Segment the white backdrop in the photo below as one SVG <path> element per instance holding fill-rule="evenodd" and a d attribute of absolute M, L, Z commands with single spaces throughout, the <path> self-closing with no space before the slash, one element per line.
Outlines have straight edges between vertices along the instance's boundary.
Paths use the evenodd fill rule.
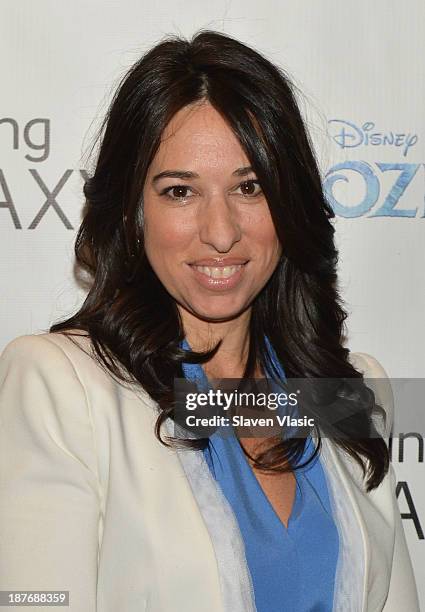
<path fill-rule="evenodd" d="M 154 3 L 143 0 L 75 0 L 71 3 L 57 0 L 0 0 L 1 22 L 0 173 L 1 309 L 0 349 L 14 336 L 46 330 L 51 323 L 74 311 L 84 298 L 74 279 L 72 247 L 83 201 L 81 169 L 85 167 L 84 155 L 116 84 L 126 69 L 147 49 L 169 32 L 190 36 L 200 27 L 221 30 L 251 45 L 285 68 L 304 93 L 300 103 L 318 153 L 326 189 L 336 206 L 341 288 L 350 315 L 348 323 L 350 349 L 374 354 L 392 377 L 425 378 L 424 199 L 424 102 L 425 4 L 419 0 L 401 3 L 394 0 L 348 0 L 344 3 L 330 0 L 263 2 L 256 0 L 214 1 L 170 0 Z M 403 463 L 397 461 L 398 438 L 393 440 L 393 462 L 401 488 L 398 499 L 424 609 L 425 519 L 424 464 L 418 458 L 417 442 L 408 444 Z"/>

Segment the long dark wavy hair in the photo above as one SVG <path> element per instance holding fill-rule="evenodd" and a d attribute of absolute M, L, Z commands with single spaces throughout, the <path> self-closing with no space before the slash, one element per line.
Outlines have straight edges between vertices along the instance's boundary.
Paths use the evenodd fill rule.
<path fill-rule="evenodd" d="M 363 376 L 348 360 L 349 350 L 343 347 L 346 314 L 337 289 L 337 252 L 334 242 L 333 210 L 325 198 L 314 152 L 296 100 L 296 86 L 282 69 L 245 44 L 217 31 L 200 30 L 189 40 L 171 34 L 143 55 L 121 79 L 100 129 L 95 167 L 84 184 L 85 205 L 75 244 L 76 263 L 90 275 L 91 287 L 78 313 L 51 326 L 49 332 L 70 334 L 72 329 L 84 331 L 90 337 L 98 363 L 123 382 L 137 382 L 159 405 L 155 434 L 164 445 L 203 449 L 209 438 L 183 440 L 161 434 L 161 424 L 174 414 L 174 378 L 183 376 L 182 362 L 205 363 L 219 350 L 221 339 L 213 349 L 201 353 L 183 350 L 180 346 L 185 334 L 176 303 L 156 276 L 144 251 L 142 194 L 147 170 L 159 146 L 163 130 L 180 108 L 206 99 L 220 112 L 240 141 L 265 194 L 282 250 L 282 257 L 267 284 L 256 297 L 251 307 L 249 351 L 243 378 L 252 378 L 257 365 L 274 372 L 264 338 L 268 337 L 288 378 L 330 378 L 339 380 L 332 388 L 334 402 L 328 399 L 319 418 L 325 420 L 325 411 L 347 401 L 363 407 L 353 419 L 342 419 L 338 424 L 340 435 L 333 435 L 334 441 L 358 462 L 367 478 L 367 491 L 379 486 L 389 467 L 389 453 L 384 439 L 375 431 L 370 413 L 377 408 L 373 394 L 363 382 Z M 307 442 L 305 437 L 277 441 L 272 447 L 251 460 L 264 470 L 283 472 L 301 467 L 293 458 L 300 458 Z M 376 433 L 360 438 L 350 435 L 354 430 Z M 321 436 L 310 460 L 320 451 Z M 354 393 L 348 382 L 357 382 Z"/>

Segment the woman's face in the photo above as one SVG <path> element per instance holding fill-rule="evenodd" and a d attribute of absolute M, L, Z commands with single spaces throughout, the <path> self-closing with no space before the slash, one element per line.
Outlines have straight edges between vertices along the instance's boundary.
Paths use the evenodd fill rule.
<path fill-rule="evenodd" d="M 235 135 L 220 114 L 207 102 L 182 108 L 172 119 L 164 132 L 160 147 L 150 166 L 144 186 L 144 225 L 146 253 L 153 269 L 164 286 L 177 302 L 183 317 L 182 308 L 198 318 L 210 321 L 223 321 L 236 317 L 246 310 L 271 276 L 279 260 L 281 249 L 266 201 L 248 159 Z"/>

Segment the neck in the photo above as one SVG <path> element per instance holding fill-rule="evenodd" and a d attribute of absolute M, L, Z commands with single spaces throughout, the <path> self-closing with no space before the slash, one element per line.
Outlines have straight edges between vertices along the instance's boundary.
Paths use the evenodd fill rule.
<path fill-rule="evenodd" d="M 208 321 L 200 319 L 184 309 L 179 309 L 182 317 L 186 338 L 193 351 L 204 351 L 213 348 L 221 338 L 222 343 L 216 355 L 208 362 L 202 365 L 208 378 L 241 378 L 243 373 L 249 350 L 249 332 L 250 310 L 244 311 L 239 317 L 224 321 Z"/>

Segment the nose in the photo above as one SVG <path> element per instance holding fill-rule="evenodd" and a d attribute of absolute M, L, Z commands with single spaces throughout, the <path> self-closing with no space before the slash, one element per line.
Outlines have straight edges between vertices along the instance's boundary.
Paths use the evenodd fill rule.
<path fill-rule="evenodd" d="M 199 212 L 199 237 L 201 242 L 211 246 L 217 251 L 221 253 L 229 252 L 233 245 L 241 239 L 242 232 L 237 215 L 235 210 L 232 210 L 231 203 L 223 196 L 216 195 L 208 200 Z"/>

